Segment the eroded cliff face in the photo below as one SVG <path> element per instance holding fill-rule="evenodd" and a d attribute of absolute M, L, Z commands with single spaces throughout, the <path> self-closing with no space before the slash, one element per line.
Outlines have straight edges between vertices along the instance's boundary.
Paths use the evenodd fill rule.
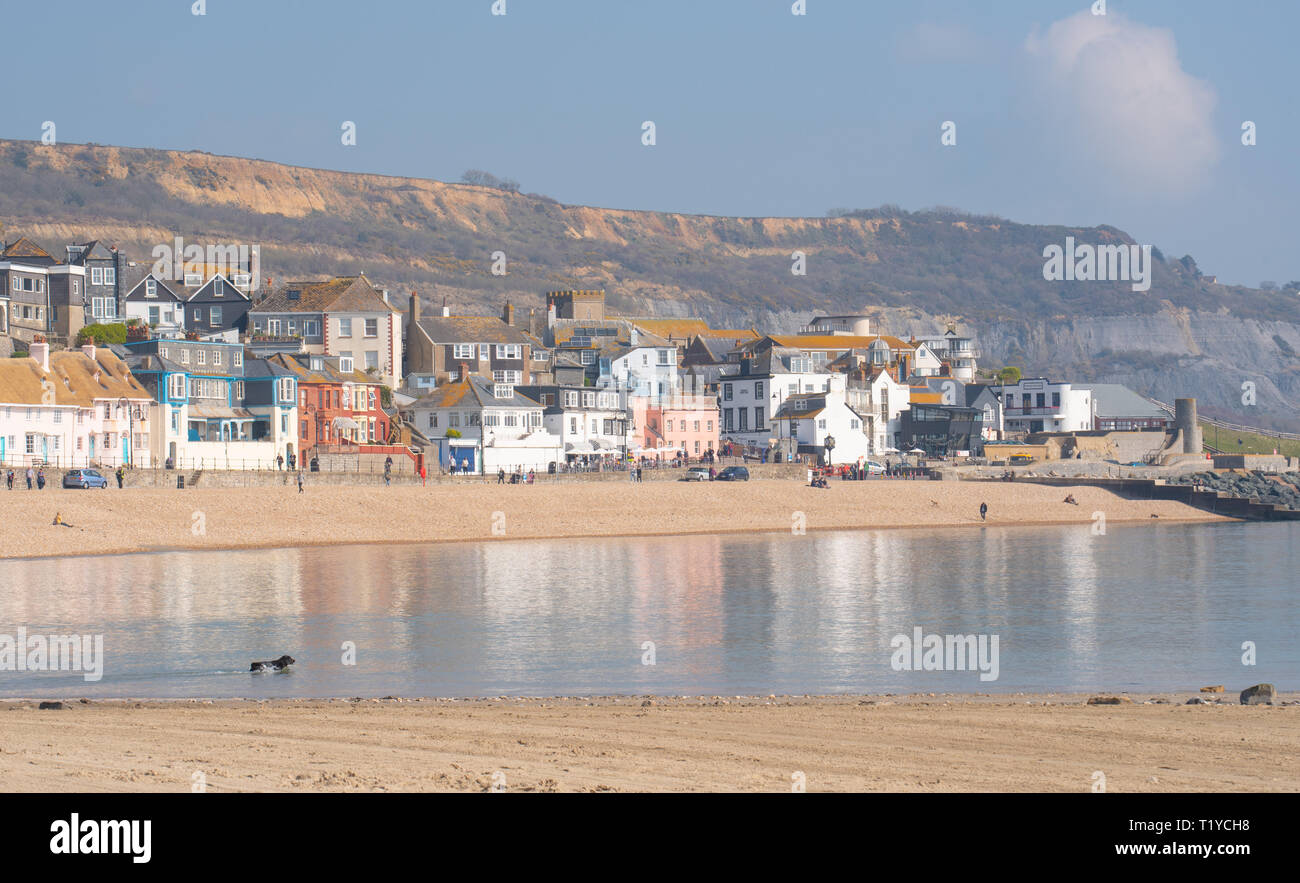
<path fill-rule="evenodd" d="M 1136 296 L 1125 286 L 1051 286 L 1041 278 L 1041 247 L 1073 232 L 1102 241 L 1131 241 L 1112 227 L 1080 231 L 922 213 L 893 217 L 799 218 L 726 218 L 563 205 L 545 197 L 431 180 L 329 171 L 202 153 L 0 141 L 0 220 L 6 240 L 25 234 L 50 247 L 95 238 L 117 244 L 146 265 L 155 246 L 181 234 L 189 242 L 249 242 L 262 246 L 263 274 L 279 281 L 361 271 L 402 298 L 413 288 L 437 302 L 445 297 L 457 312 L 496 312 L 507 299 L 521 309 L 542 308 L 544 291 L 567 287 L 602 287 L 613 310 L 626 314 L 700 316 L 719 326 L 791 332 L 817 311 L 874 313 L 882 331 L 903 336 L 931 332 L 952 320 L 977 337 L 985 368 L 1013 364 L 1030 374 L 1121 383 L 1165 401 L 1188 394 L 1199 398 L 1203 411 L 1256 425 L 1300 430 L 1300 297 L 1206 284 L 1188 258 L 1160 262 L 1151 292 Z M 508 276 L 492 276 L 490 255 L 499 248 L 508 254 Z M 807 276 L 790 274 L 793 251 L 806 254 Z M 1255 383 L 1255 404 L 1244 404 L 1242 383 Z"/>

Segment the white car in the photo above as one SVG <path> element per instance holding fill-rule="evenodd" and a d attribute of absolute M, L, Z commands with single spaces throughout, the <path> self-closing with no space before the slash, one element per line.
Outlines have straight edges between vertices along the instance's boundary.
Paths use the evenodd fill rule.
<path fill-rule="evenodd" d="M 706 481 L 710 480 L 708 468 L 695 467 L 688 470 L 683 476 L 682 480 L 687 481 Z"/>
<path fill-rule="evenodd" d="M 867 474 L 872 475 L 884 474 L 886 470 L 883 464 L 872 461 L 867 461 L 863 464 Z"/>

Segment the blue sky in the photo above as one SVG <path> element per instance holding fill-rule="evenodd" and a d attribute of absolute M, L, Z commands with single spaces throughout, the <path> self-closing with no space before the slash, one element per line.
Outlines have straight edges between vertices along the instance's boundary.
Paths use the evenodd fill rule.
<path fill-rule="evenodd" d="M 199 150 L 325 168 L 457 180 L 466 168 L 484 169 L 567 203 L 723 215 L 819 216 L 832 207 L 949 205 L 1029 223 L 1112 224 L 1176 257 L 1191 252 L 1203 271 L 1242 284 L 1300 279 L 1300 258 L 1290 236 L 1298 200 L 1295 35 L 1300 28 L 1300 3 L 1250 0 L 1108 0 L 1106 16 L 1090 15 L 1091 0 L 806 0 L 807 15 L 791 15 L 792 0 L 506 0 L 506 16 L 491 15 L 492 0 L 206 0 L 206 16 L 192 15 L 192 0 L 47 0 L 6 10 L 6 104 L 0 136 L 34 140 L 52 119 L 60 141 Z M 940 144 L 941 123 L 956 122 L 957 145 Z M 356 122 L 357 145 L 341 145 L 342 122 Z M 641 124 L 655 121 L 657 144 L 641 145 Z M 1257 144 L 1241 145 L 1241 124 L 1256 123 Z"/>

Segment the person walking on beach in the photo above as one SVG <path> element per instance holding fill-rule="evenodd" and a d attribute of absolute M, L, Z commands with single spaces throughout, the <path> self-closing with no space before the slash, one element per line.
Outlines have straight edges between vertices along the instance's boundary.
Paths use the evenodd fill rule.
<path fill-rule="evenodd" d="M 979 510 L 980 512 L 981 520 L 985 522 L 988 509 L 988 506 L 986 502 L 981 502 Z"/>
<path fill-rule="evenodd" d="M 297 474 L 297 483 L 299 495 L 303 493 L 304 485 L 303 473 L 300 470 Z"/>
<path fill-rule="evenodd" d="M 277 454 L 276 461 L 277 467 L 277 471 L 282 470 L 284 461 L 283 455 Z"/>
<path fill-rule="evenodd" d="M 124 479 L 124 469 L 120 464 L 115 473 L 117 483 L 119 489 L 123 489 Z"/>
<path fill-rule="evenodd" d="M 14 473 L 12 469 L 7 471 L 7 486 L 8 490 L 12 490 L 14 482 Z"/>
<path fill-rule="evenodd" d="M 502 486 L 505 482 L 505 474 L 504 467 L 500 466 L 498 470 L 497 479 L 497 484 Z"/>
<path fill-rule="evenodd" d="M 26 472 L 26 481 L 28 490 L 32 490 L 35 476 L 34 471 L 30 466 Z"/>
<path fill-rule="evenodd" d="M 43 490 L 46 483 L 45 473 L 43 467 L 37 469 L 36 481 L 37 481 L 37 489 Z"/>

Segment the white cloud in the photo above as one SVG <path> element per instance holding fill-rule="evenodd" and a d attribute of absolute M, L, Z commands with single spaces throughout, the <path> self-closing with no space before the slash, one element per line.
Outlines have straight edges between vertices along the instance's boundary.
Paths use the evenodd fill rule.
<path fill-rule="evenodd" d="M 1211 86 L 1182 70 L 1174 36 L 1171 30 L 1138 24 L 1117 13 L 1096 16 L 1085 10 L 1027 38 L 1025 48 L 1035 63 L 1044 119 L 1059 128 L 1055 131 L 1076 165 L 1140 195 L 1154 191 L 1175 192 L 1200 188 L 1220 154 L 1211 118 L 1217 95 Z"/>

